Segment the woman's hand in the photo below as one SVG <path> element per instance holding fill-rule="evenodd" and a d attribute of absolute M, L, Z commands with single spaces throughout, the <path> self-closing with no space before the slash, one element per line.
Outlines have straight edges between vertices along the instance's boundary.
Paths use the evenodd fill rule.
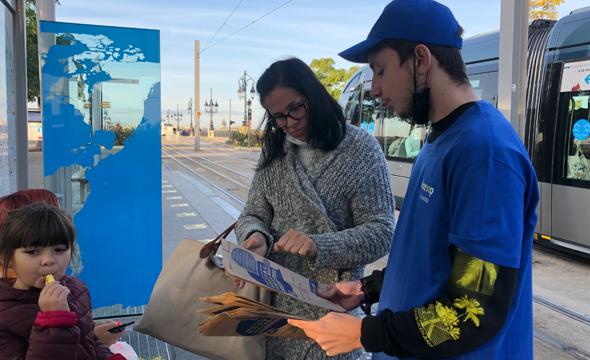
<path fill-rule="evenodd" d="M 70 293 L 69 289 L 62 285 L 57 281 L 55 281 L 50 283 L 44 287 L 40 294 L 38 303 L 41 311 L 45 312 L 52 311 L 70 311 L 69 305 L 67 301 L 67 298 Z"/>
<path fill-rule="evenodd" d="M 112 321 L 101 321 L 96 323 L 94 331 L 98 338 L 108 347 L 116 343 L 118 339 L 122 337 L 125 333 L 125 329 L 122 329 L 121 331 L 114 333 L 109 332 L 108 330 L 118 326 L 117 322 L 110 320 Z"/>
<path fill-rule="evenodd" d="M 242 243 L 241 247 L 253 252 L 261 256 L 265 256 L 268 249 L 266 238 L 262 233 L 258 232 L 253 232 L 250 236 L 246 241 Z M 241 289 L 243 289 L 245 282 L 239 279 L 235 278 L 234 279 L 235 284 Z"/>
<path fill-rule="evenodd" d="M 274 246 L 274 251 L 280 251 L 308 257 L 315 257 L 317 254 L 317 247 L 314 241 L 301 232 L 292 229 L 286 232 Z"/>

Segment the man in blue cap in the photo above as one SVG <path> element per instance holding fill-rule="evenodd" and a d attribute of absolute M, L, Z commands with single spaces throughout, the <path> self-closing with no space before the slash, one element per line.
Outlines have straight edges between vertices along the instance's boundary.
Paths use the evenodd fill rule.
<path fill-rule="evenodd" d="M 366 40 L 339 54 L 352 62 L 369 63 L 373 71 L 372 96 L 380 98 L 382 105 L 404 118 L 412 118 L 416 124 L 432 123 L 432 131 L 415 161 L 390 252 L 387 268 L 359 281 L 333 284 L 324 296 L 350 310 L 362 305 L 366 310 L 373 303 L 379 303 L 377 315 L 360 319 L 345 314 L 331 313 L 317 321 L 288 321 L 293 325 L 300 327 L 331 356 L 363 347 L 377 359 L 401 358 L 440 359 L 533 359 L 532 298 L 532 240 L 537 219 L 536 208 L 539 199 L 536 176 L 522 142 L 510 124 L 494 106 L 480 99 L 471 88 L 461 55 L 462 30 L 448 7 L 431 0 L 394 0 L 385 9 Z"/>

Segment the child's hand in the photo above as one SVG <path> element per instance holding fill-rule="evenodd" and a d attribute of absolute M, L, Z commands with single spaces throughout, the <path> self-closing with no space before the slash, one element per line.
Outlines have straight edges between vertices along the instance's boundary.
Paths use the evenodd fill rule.
<path fill-rule="evenodd" d="M 108 347 L 116 343 L 118 339 L 122 337 L 125 333 L 125 329 L 121 330 L 120 332 L 114 333 L 109 332 L 108 330 L 113 328 L 117 326 L 117 323 L 114 321 L 101 321 L 96 323 L 94 331 L 98 338 Z"/>
<path fill-rule="evenodd" d="M 41 292 L 39 299 L 39 305 L 40 309 L 44 312 L 51 311 L 70 311 L 69 304 L 68 306 L 67 298 L 70 293 L 69 289 L 63 286 L 59 282 L 55 281 L 45 286 Z"/>

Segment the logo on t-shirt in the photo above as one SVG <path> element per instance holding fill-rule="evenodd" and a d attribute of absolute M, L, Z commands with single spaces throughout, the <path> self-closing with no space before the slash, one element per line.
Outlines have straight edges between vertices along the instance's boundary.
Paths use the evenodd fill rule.
<path fill-rule="evenodd" d="M 426 203 L 429 203 L 429 199 L 430 197 L 434 192 L 434 188 L 422 182 L 421 188 L 423 192 L 423 193 L 420 194 L 420 199 Z M 426 195 L 424 194 L 425 192 L 426 194 Z M 428 197 L 425 196 L 428 195 Z"/>

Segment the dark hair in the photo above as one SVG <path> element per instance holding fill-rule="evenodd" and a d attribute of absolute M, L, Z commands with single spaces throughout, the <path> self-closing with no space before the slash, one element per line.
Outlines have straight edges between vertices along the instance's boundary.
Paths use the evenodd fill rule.
<path fill-rule="evenodd" d="M 308 136 L 307 143 L 314 148 L 329 151 L 334 149 L 346 135 L 346 124 L 342 108 L 334 98 L 327 91 L 310 68 L 302 60 L 295 58 L 275 62 L 264 72 L 258 81 L 256 87 L 260 97 L 261 106 L 265 107 L 264 100 L 272 91 L 278 87 L 291 88 L 306 97 L 308 101 Z M 282 129 L 273 126 L 267 122 L 270 115 L 267 110 L 261 127 L 266 124 L 262 140 L 263 154 L 263 161 L 259 168 L 264 168 L 277 159 L 285 156 L 283 145 L 285 133 Z"/>
<path fill-rule="evenodd" d="M 42 203 L 37 203 L 22 207 L 8 213 L 8 218 L 0 234 L 0 258 L 5 266 L 9 266 L 15 251 L 20 248 L 37 247 L 46 247 L 59 245 L 63 245 L 72 250 L 72 258 L 74 258 L 76 236 L 76 231 L 71 218 L 69 214 L 55 206 Z"/>
<path fill-rule="evenodd" d="M 386 39 L 377 45 L 374 52 L 381 51 L 383 48 L 388 47 L 394 50 L 399 54 L 400 60 L 400 65 L 405 63 L 409 58 L 413 58 L 415 48 L 421 44 L 426 46 L 439 63 L 443 69 L 450 77 L 453 81 L 460 85 L 469 84 L 469 80 L 466 73 L 466 67 L 462 57 L 460 49 L 453 47 L 429 44 L 419 42 L 395 39 Z M 462 27 L 458 24 L 457 36 L 461 37 L 464 31 Z"/>

